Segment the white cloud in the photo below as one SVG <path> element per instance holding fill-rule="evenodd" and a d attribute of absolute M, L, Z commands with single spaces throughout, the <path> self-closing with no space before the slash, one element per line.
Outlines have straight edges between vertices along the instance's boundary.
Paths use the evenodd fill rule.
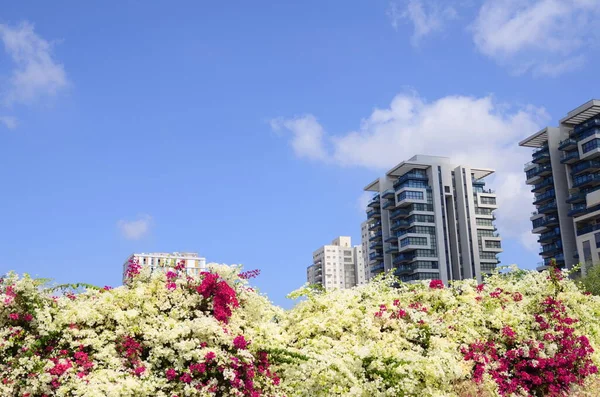
<path fill-rule="evenodd" d="M 312 145 L 319 150 L 319 157 L 343 166 L 360 166 L 383 171 L 416 154 L 425 154 L 451 157 L 456 162 L 473 166 L 494 168 L 496 172 L 488 184 L 497 191 L 499 204 L 498 217 L 498 227 L 504 238 L 512 238 L 531 248 L 531 241 L 523 238 L 523 233 L 530 230 L 529 216 L 532 209 L 532 195 L 525 183 L 523 166 L 530 158 L 531 152 L 518 146 L 519 141 L 539 129 L 549 118 L 544 109 L 531 106 L 512 107 L 498 102 L 491 96 L 484 97 L 450 96 L 427 102 L 414 93 L 397 95 L 387 108 L 373 110 L 367 118 L 362 120 L 358 129 L 338 136 L 328 135 L 312 115 L 291 119 L 278 119 L 277 127 L 290 130 L 293 134 L 293 140 L 303 140 L 302 134 L 306 132 Z M 311 129 L 291 129 L 304 123 Z M 315 130 L 320 132 L 317 139 L 314 134 Z"/>
<path fill-rule="evenodd" d="M 13 61 L 15 65 L 10 78 L 8 90 L 3 93 L 3 100 L 6 105 L 17 103 L 29 104 L 45 96 L 53 96 L 68 85 L 66 74 L 63 66 L 55 61 L 51 54 L 51 44 L 36 34 L 33 25 L 28 22 L 24 22 L 14 28 L 0 23 L 0 38 L 3 42 L 6 51 Z"/>
<path fill-rule="evenodd" d="M 141 215 L 138 219 L 130 221 L 120 220 L 117 222 L 117 226 L 121 233 L 123 237 L 127 239 L 134 240 L 138 240 L 147 235 L 150 229 L 152 221 L 152 217 L 149 215 Z"/>
<path fill-rule="evenodd" d="M 0 116 L 0 124 L 4 124 L 6 128 L 11 129 L 15 129 L 17 126 L 17 120 L 15 117 L 9 116 Z"/>
<path fill-rule="evenodd" d="M 325 160 L 326 154 L 323 145 L 324 132 L 322 127 L 314 116 L 310 115 L 306 115 L 289 119 L 278 118 L 270 121 L 271 128 L 276 131 L 280 131 L 285 130 L 291 132 L 292 136 L 292 146 L 296 154 L 300 157 L 305 157 L 310 159 Z"/>
<path fill-rule="evenodd" d="M 411 37 L 411 44 L 416 47 L 424 37 L 438 31 L 442 30 L 445 22 L 448 20 L 456 18 L 457 14 L 456 9 L 447 2 L 443 2 L 416 0 L 407 0 L 402 2 L 402 6 L 399 6 L 399 2 L 394 2 L 390 3 L 387 14 L 391 21 L 392 26 L 397 29 L 401 23 L 407 22 L 413 24 L 413 33 Z"/>
<path fill-rule="evenodd" d="M 502 64 L 512 68 L 514 72 L 519 73 L 530 71 L 535 75 L 546 75 L 555 76 L 581 67 L 585 61 L 583 50 L 585 46 L 597 38 L 595 22 L 600 15 L 600 2 L 596 0 L 485 0 L 474 22 L 471 27 L 475 44 L 479 51 Z"/>

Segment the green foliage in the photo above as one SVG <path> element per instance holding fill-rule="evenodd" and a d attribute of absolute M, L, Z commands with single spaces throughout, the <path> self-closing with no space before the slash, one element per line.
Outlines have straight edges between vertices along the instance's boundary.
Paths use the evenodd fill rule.
<path fill-rule="evenodd" d="M 585 276 L 581 276 L 577 281 L 578 286 L 583 290 L 592 294 L 593 295 L 600 296 L 600 264 L 596 264 L 591 266 L 586 269 Z"/>

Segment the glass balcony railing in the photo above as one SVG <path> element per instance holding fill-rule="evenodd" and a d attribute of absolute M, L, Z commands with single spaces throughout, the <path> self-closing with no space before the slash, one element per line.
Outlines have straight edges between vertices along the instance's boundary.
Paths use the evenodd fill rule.
<path fill-rule="evenodd" d="M 370 268 L 371 272 L 375 273 L 379 273 L 383 271 L 384 269 L 384 263 L 380 262 L 378 262 L 370 266 Z"/>
<path fill-rule="evenodd" d="M 369 231 L 375 230 L 376 229 L 381 228 L 382 222 L 380 221 L 374 223 L 369 226 Z"/>
<path fill-rule="evenodd" d="M 369 241 L 373 241 L 379 239 L 379 241 L 382 237 L 382 231 L 379 231 L 375 233 L 371 233 L 369 236 Z"/>
<path fill-rule="evenodd" d="M 397 265 L 401 263 L 407 263 L 415 259 L 416 257 L 416 255 L 412 254 L 400 254 L 395 256 L 392 262 L 395 265 Z"/>
<path fill-rule="evenodd" d="M 390 244 L 385 251 L 386 254 L 394 253 L 398 252 L 399 248 L 399 246 L 398 245 Z"/>
<path fill-rule="evenodd" d="M 594 224 L 596 225 L 591 225 L 587 226 L 577 229 L 577 236 L 578 236 L 592 232 L 598 230 L 600 230 L 600 224 Z"/>
<path fill-rule="evenodd" d="M 576 192 L 569 195 L 566 201 L 567 203 L 572 204 L 581 202 L 585 202 L 586 198 L 586 193 L 584 192 Z"/>
<path fill-rule="evenodd" d="M 558 148 L 560 150 L 565 150 L 577 147 L 577 142 L 574 138 L 570 137 L 560 142 Z"/>
<path fill-rule="evenodd" d="M 531 169 L 526 172 L 526 179 L 530 179 L 536 176 L 548 175 L 552 173 L 552 169 L 550 165 L 543 165 Z"/>
<path fill-rule="evenodd" d="M 395 207 L 395 199 L 393 198 L 390 200 L 386 200 L 383 205 L 382 208 L 383 209 L 388 209 Z"/>
<path fill-rule="evenodd" d="M 371 261 L 381 259 L 383 259 L 383 257 L 381 253 L 380 252 L 377 252 L 369 254 L 369 258 Z"/>
<path fill-rule="evenodd" d="M 371 218 L 378 217 L 381 215 L 381 211 L 376 209 L 374 209 L 367 212 L 367 218 Z"/>
<path fill-rule="evenodd" d="M 545 216 L 547 217 L 535 219 L 532 223 L 534 229 L 536 229 L 542 227 L 546 227 L 552 225 L 558 224 L 558 218 L 555 216 Z"/>
<path fill-rule="evenodd" d="M 592 160 L 588 161 L 585 161 L 572 166 L 571 170 L 571 174 L 574 179 L 578 174 L 583 172 L 586 171 L 595 171 L 600 170 L 600 161 Z"/>
<path fill-rule="evenodd" d="M 548 214 L 548 213 L 557 211 L 557 204 L 555 200 L 544 205 L 539 207 L 538 210 L 539 213 Z"/>
<path fill-rule="evenodd" d="M 382 194 L 383 199 L 394 198 L 395 194 L 395 191 L 392 189 L 386 189 Z"/>
<path fill-rule="evenodd" d="M 561 237 L 560 231 L 561 230 L 557 229 L 549 232 L 542 233 L 538 239 L 538 243 L 550 242 Z"/>
<path fill-rule="evenodd" d="M 410 214 L 410 210 L 406 209 L 396 209 L 390 213 L 390 219 L 393 219 L 391 220 L 398 218 L 398 217 L 407 216 Z"/>
<path fill-rule="evenodd" d="M 537 184 L 536 184 L 532 187 L 531 192 L 540 192 L 547 188 L 552 187 L 554 186 L 554 182 L 552 177 L 551 176 L 547 178 L 546 178 L 541 182 Z"/>
<path fill-rule="evenodd" d="M 399 220 L 401 221 L 396 221 L 391 224 L 390 226 L 391 230 L 396 230 L 400 228 L 405 228 L 410 227 L 410 222 L 403 220 Z"/>
<path fill-rule="evenodd" d="M 573 187 L 579 187 L 587 185 L 598 185 L 600 182 L 600 174 L 589 174 L 585 175 L 582 175 L 575 178 L 573 182 Z"/>
<path fill-rule="evenodd" d="M 555 197 L 555 193 L 554 189 L 552 189 L 542 194 L 538 195 L 535 196 L 533 204 L 535 205 L 539 205 L 545 202 L 554 198 Z M 539 210 L 538 208 L 538 212 L 540 212 Z"/>
<path fill-rule="evenodd" d="M 593 119 L 574 127 L 573 131 L 573 135 L 579 139 L 581 139 L 578 135 L 587 130 L 596 126 L 600 126 L 600 118 L 595 118 L 597 119 Z"/>
<path fill-rule="evenodd" d="M 570 152 L 564 152 L 561 158 L 560 162 L 564 164 L 567 163 L 572 163 L 579 159 L 579 153 L 576 149 L 576 151 Z"/>
<path fill-rule="evenodd" d="M 572 206 L 571 210 L 567 213 L 567 215 L 573 217 L 585 213 L 587 209 L 587 207 L 585 203 L 580 203 L 582 204 L 577 204 Z"/>
<path fill-rule="evenodd" d="M 380 196 L 381 195 L 377 194 L 369 201 L 368 206 L 371 207 L 378 207 L 380 203 Z"/>

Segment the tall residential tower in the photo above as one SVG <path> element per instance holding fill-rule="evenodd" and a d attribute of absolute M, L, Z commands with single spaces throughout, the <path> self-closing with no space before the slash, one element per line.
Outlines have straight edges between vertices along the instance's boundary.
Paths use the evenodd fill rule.
<path fill-rule="evenodd" d="M 568 113 L 559 123 L 558 127 L 547 127 L 520 142 L 520 146 L 535 148 L 531 161 L 525 165 L 526 183 L 532 185 L 532 190 L 535 194 L 534 203 L 538 210 L 532 214 L 533 233 L 539 234 L 540 254 L 543 259 L 538 269 L 544 269 L 554 257 L 559 266 L 571 267 L 581 261 L 587 264 L 600 263 L 600 100 L 591 100 Z"/>
<path fill-rule="evenodd" d="M 320 284 L 327 290 L 342 288 L 350 288 L 365 283 L 365 272 L 362 249 L 360 246 L 352 246 L 350 237 L 341 236 L 333 240 L 330 245 L 326 245 L 313 252 L 313 264 L 307 268 L 307 280 L 309 284 Z"/>
<path fill-rule="evenodd" d="M 382 272 L 392 271 L 404 281 L 428 279 L 441 279 L 445 284 L 450 280 L 469 278 L 482 279 L 482 274 L 491 272 L 499 262 L 497 255 L 501 250 L 501 240 L 496 230 L 493 211 L 497 208 L 496 195 L 492 190 L 486 189 L 483 179 L 493 173 L 491 169 L 473 168 L 452 163 L 450 159 L 443 157 L 419 155 L 401 163 L 363 189 L 376 193 L 367 208 L 368 228 L 368 266 L 370 277 Z"/>

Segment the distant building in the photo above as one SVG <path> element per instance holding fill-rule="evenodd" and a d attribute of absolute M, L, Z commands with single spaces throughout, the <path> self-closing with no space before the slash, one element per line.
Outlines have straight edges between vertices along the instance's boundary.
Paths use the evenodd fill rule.
<path fill-rule="evenodd" d="M 349 288 L 365 283 L 365 270 L 362 249 L 359 245 L 352 247 L 350 237 L 341 236 L 334 240 L 330 245 L 326 245 L 313 252 L 313 264 L 307 268 L 307 281 L 311 284 L 320 284 L 327 290 Z"/>
<path fill-rule="evenodd" d="M 473 278 L 481 281 L 483 274 L 490 273 L 499 262 L 497 255 L 501 250 L 501 239 L 494 224 L 497 205 L 495 192 L 485 188 L 484 178 L 492 174 L 494 170 L 455 164 L 449 158 L 423 155 L 418 155 L 399 164 L 363 189 L 376 193 L 367 207 L 367 233 L 363 230 L 363 247 L 368 243 L 368 260 L 370 277 L 392 270 L 404 282 L 428 279 L 441 279 L 445 284 L 450 280 Z"/>
<path fill-rule="evenodd" d="M 533 234 L 539 234 L 540 252 L 543 261 L 539 263 L 538 271 L 545 269 L 554 258 L 558 266 L 570 268 L 580 262 L 588 265 L 600 263 L 600 100 L 592 100 L 571 111 L 560 121 L 558 127 L 547 127 L 520 142 L 520 146 L 534 148 L 531 161 L 525 165 L 526 183 L 532 186 L 531 190 L 535 195 L 533 204 L 538 208 L 531 216 Z"/>
<path fill-rule="evenodd" d="M 206 268 L 206 259 L 200 256 L 196 253 L 186 253 L 175 252 L 173 253 L 134 253 L 128 257 L 123 266 L 123 272 L 122 276 L 124 281 L 129 262 L 132 260 L 137 260 L 140 265 L 149 267 L 153 271 L 166 271 L 174 269 L 177 263 L 182 262 L 186 265 L 186 273 L 189 275 L 196 275 L 205 270 Z"/>

